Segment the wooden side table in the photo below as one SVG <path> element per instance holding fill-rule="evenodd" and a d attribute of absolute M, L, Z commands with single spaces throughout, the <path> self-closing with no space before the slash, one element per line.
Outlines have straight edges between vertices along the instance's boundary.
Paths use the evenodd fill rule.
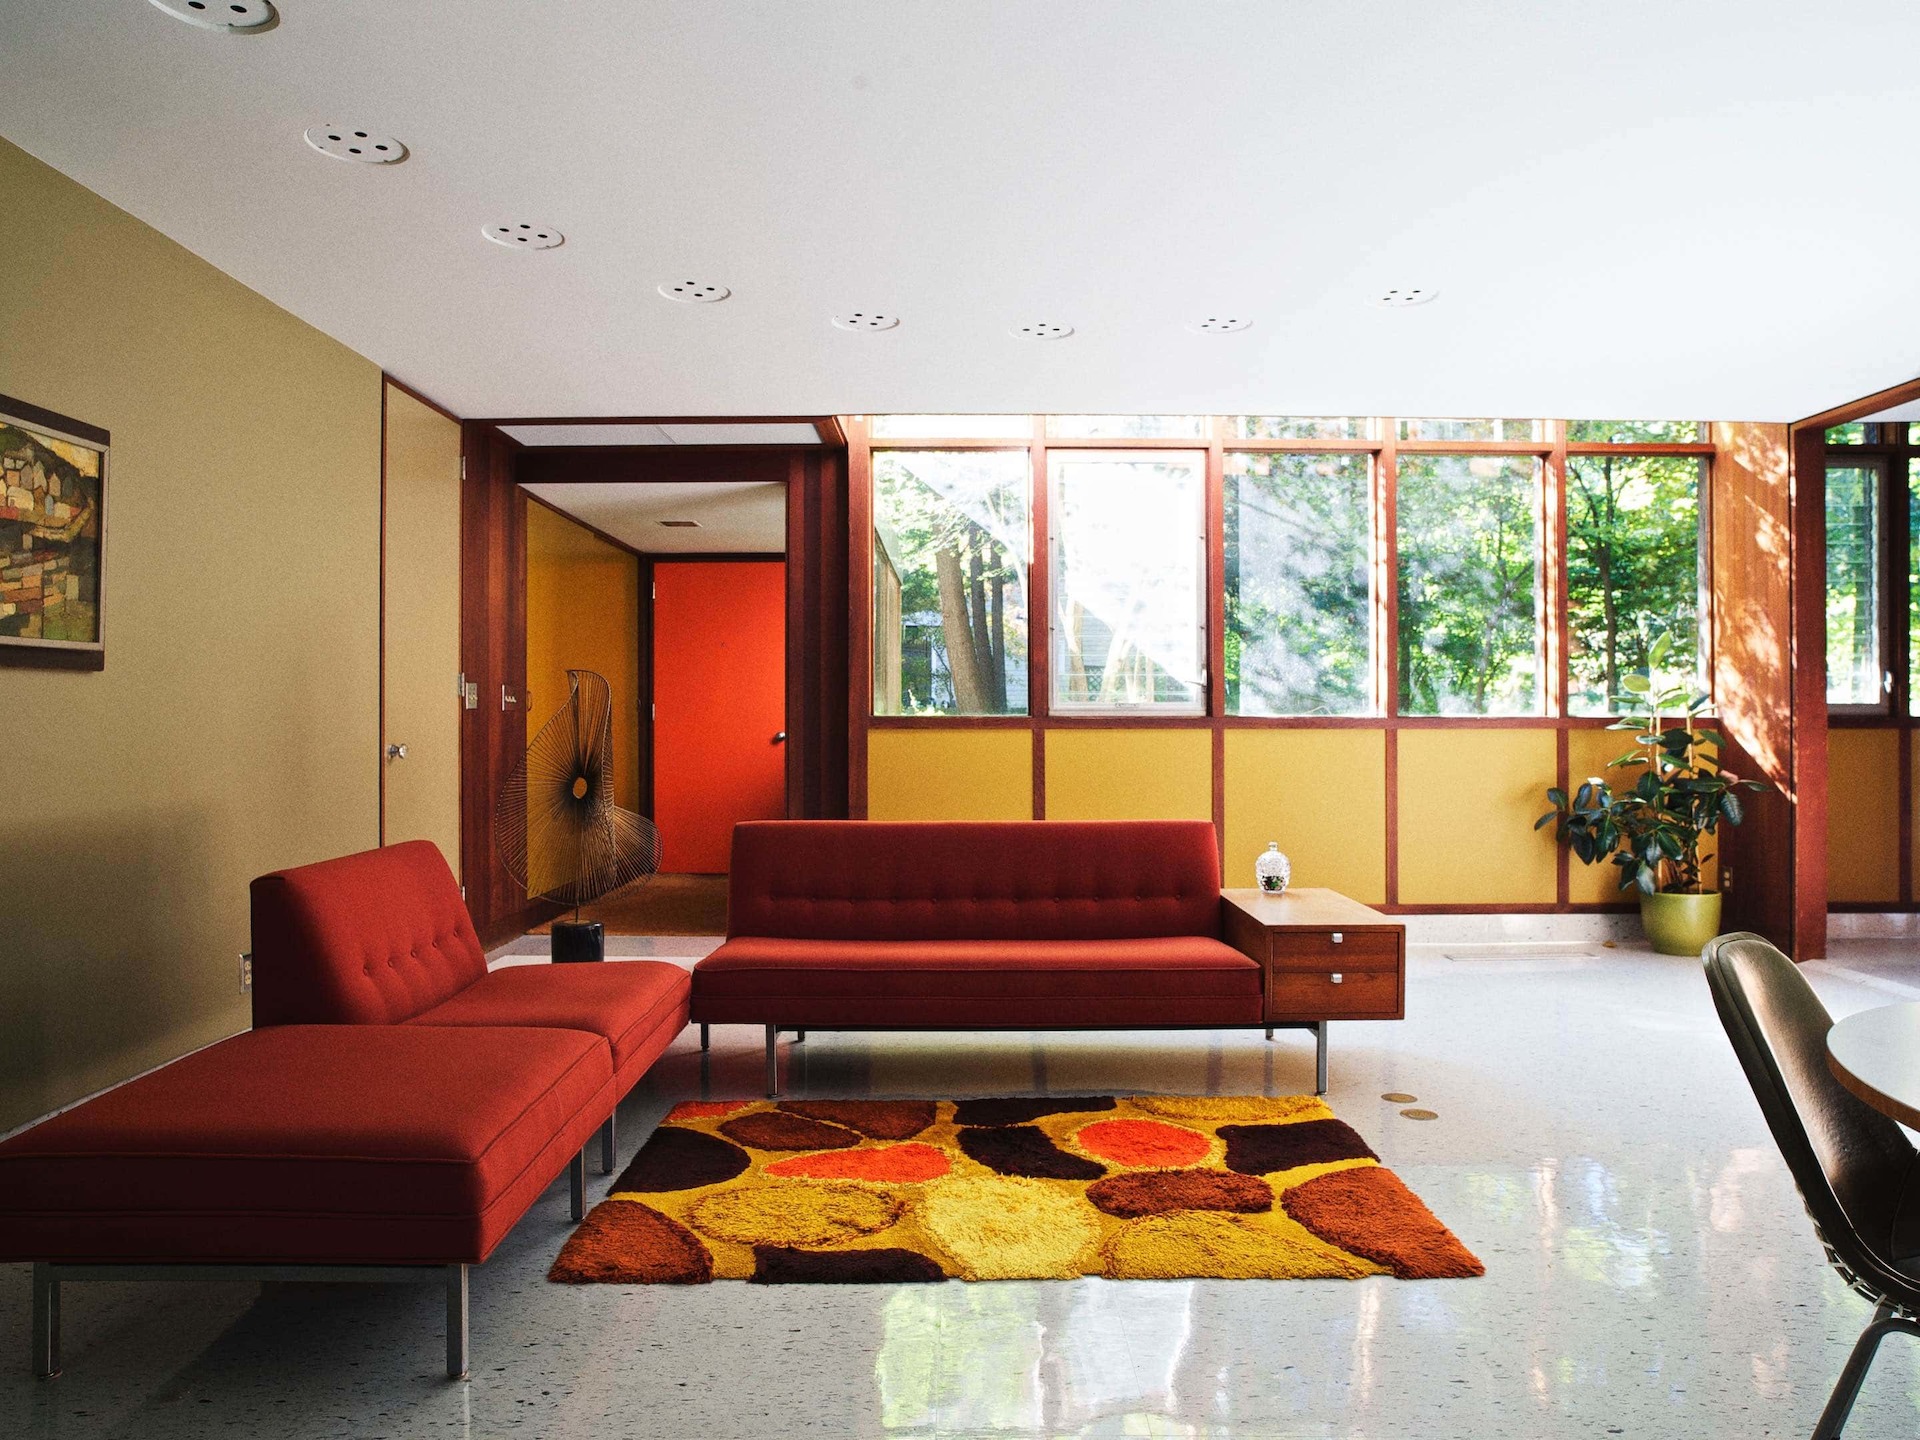
<path fill-rule="evenodd" d="M 1405 978 L 1405 925 L 1333 890 L 1303 886 L 1277 896 L 1253 888 L 1222 890 L 1225 941 L 1263 965 L 1264 1016 L 1269 1028 L 1280 1025 L 1308 1026 L 1317 1032 L 1318 1089 L 1326 1090 L 1327 1022 L 1334 1020 L 1388 1020 L 1404 1018 Z"/>

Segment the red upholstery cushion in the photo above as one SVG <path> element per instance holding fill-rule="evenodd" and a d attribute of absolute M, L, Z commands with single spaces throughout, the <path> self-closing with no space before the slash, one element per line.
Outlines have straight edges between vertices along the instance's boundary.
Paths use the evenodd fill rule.
<path fill-rule="evenodd" d="M 610 1042 L 616 1075 L 630 1086 L 685 1026 L 689 1014 L 690 974 L 684 967 L 666 962 L 610 960 L 602 963 L 506 966 L 490 972 L 448 1000 L 414 1017 L 411 1024 L 441 1026 L 549 1026 L 591 1031 Z"/>
<path fill-rule="evenodd" d="M 0 1260 L 56 1259 L 102 1262 L 222 1261 L 268 1263 L 477 1263 L 487 1256 L 611 1111 L 616 1099 L 607 1044 L 584 1030 L 334 1026 L 275 1026 L 230 1038 L 64 1112 L 0 1145 Z"/>
<path fill-rule="evenodd" d="M 486 973 L 486 960 L 451 871 L 432 842 L 414 841 L 261 876 L 252 882 L 253 1016 L 255 1026 L 315 1023 L 397 1023 L 437 1005 Z"/>
<path fill-rule="evenodd" d="M 734 830 L 728 935 L 851 940 L 1078 940 L 1221 935 L 1220 875 L 1215 830 L 1208 822 L 893 823 L 857 821 L 777 821 L 743 823 Z"/>
<path fill-rule="evenodd" d="M 854 942 L 745 937 L 730 940 L 695 967 L 693 1019 L 706 1022 L 901 1027 L 1051 1027 L 1255 1023 L 1262 1016 L 1262 972 L 1259 963 L 1219 941 L 1197 935 L 1124 940 Z"/>

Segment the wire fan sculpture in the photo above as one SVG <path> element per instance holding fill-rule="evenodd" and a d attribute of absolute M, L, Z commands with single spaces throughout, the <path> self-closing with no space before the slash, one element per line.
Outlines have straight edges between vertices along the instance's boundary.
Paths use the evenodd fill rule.
<path fill-rule="evenodd" d="M 657 871 L 661 852 L 659 832 L 648 818 L 613 804 L 611 690 L 606 679 L 593 671 L 567 670 L 571 690 L 567 701 L 541 728 L 499 796 L 495 820 L 496 845 L 505 867 L 531 898 L 544 898 L 574 907 L 577 920 L 579 907 Z"/>

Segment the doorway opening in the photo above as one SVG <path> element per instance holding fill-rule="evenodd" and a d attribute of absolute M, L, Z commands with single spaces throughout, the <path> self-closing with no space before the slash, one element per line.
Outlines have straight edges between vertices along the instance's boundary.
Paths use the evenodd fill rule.
<path fill-rule="evenodd" d="M 652 818 L 661 835 L 660 874 L 600 900 L 582 912 L 615 935 L 721 934 L 725 928 L 729 852 L 734 824 L 787 817 L 787 485 L 769 481 L 653 483 L 559 481 L 521 485 L 529 501 L 526 532 L 526 724 L 531 735 L 567 700 L 567 669 L 589 669 L 606 676 L 614 695 L 615 803 Z"/>

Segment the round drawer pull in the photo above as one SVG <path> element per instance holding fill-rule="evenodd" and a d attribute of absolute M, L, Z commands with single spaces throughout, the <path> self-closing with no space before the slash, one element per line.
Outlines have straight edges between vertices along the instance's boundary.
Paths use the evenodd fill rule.
<path fill-rule="evenodd" d="M 1336 944 L 1343 944 L 1345 935 L 1341 932 L 1331 932 L 1331 943 Z"/>

